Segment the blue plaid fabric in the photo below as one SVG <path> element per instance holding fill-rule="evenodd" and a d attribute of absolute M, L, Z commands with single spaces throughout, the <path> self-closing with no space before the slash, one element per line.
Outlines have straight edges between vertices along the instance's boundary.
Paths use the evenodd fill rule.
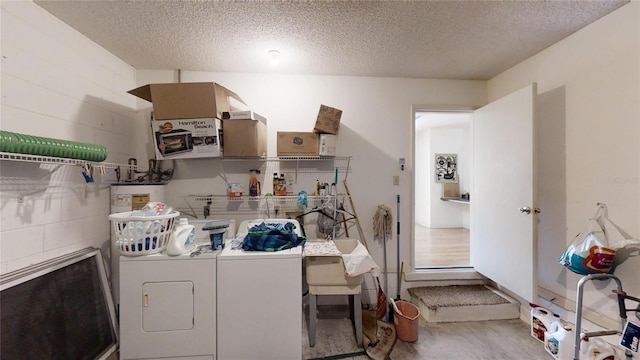
<path fill-rule="evenodd" d="M 282 223 L 263 223 L 252 226 L 249 230 L 247 235 L 244 239 L 242 245 L 242 249 L 246 251 L 265 251 L 272 252 L 279 251 L 303 245 L 305 244 L 306 238 L 298 235 L 294 232 L 295 226 L 292 222 Z"/>

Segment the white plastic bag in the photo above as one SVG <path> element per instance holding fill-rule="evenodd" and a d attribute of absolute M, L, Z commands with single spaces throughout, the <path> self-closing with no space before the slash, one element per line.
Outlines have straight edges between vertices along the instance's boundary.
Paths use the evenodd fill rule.
<path fill-rule="evenodd" d="M 584 231 L 578 234 L 560 257 L 559 263 L 575 273 L 582 275 L 598 273 L 612 273 L 614 269 L 614 263 L 616 251 L 628 245 L 640 243 L 639 241 L 632 238 L 609 219 L 607 215 L 607 209 L 605 204 L 598 204 L 598 208 L 594 217 L 588 220 Z"/>

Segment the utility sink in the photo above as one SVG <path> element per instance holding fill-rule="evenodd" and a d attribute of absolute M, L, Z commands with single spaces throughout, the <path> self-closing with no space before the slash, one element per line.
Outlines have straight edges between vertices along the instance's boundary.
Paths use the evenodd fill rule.
<path fill-rule="evenodd" d="M 313 256 L 305 255 L 304 260 L 306 275 L 306 281 L 309 286 L 310 292 L 317 295 L 332 294 L 356 294 L 361 292 L 361 286 L 363 279 L 363 275 L 359 275 L 354 277 L 349 277 L 345 275 L 345 267 L 341 255 L 336 253 L 335 255 L 324 255 Z M 356 247 L 359 241 L 352 238 L 345 238 L 343 239 L 336 239 L 332 241 L 340 254 L 350 254 Z M 322 240 L 307 240 L 307 244 L 317 241 L 330 245 L 328 240 Z"/>
<path fill-rule="evenodd" d="M 361 345 L 362 341 L 361 285 L 363 280 L 363 275 L 352 277 L 346 277 L 342 254 L 351 254 L 358 245 L 358 239 L 346 238 L 329 241 L 325 240 L 307 240 L 304 251 L 304 262 L 307 282 L 309 289 L 309 343 L 311 347 L 315 346 L 315 339 L 317 316 L 317 296 L 324 295 L 348 295 L 349 299 L 350 316 L 354 326 L 356 344 Z"/>

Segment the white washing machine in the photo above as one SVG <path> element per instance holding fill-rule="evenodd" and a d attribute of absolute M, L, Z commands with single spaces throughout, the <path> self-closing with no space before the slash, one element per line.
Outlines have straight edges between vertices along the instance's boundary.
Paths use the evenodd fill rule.
<path fill-rule="evenodd" d="M 302 246 L 278 252 L 248 251 L 233 249 L 227 244 L 217 258 L 218 315 L 217 332 L 218 359 L 226 360 L 271 359 L 283 360 L 288 359 L 302 359 Z M 259 219 L 248 221 L 243 221 L 238 228 L 238 234 L 247 232 L 248 228 L 258 223 L 291 222 L 296 225 L 296 233 L 300 235 L 300 225 L 296 220 L 286 219 Z"/>
<path fill-rule="evenodd" d="M 220 251 L 211 251 L 210 247 L 203 249 L 199 255 L 168 256 L 164 253 L 135 257 L 120 256 L 120 359 L 153 359 L 164 358 L 197 359 L 216 359 L 216 258 Z"/>

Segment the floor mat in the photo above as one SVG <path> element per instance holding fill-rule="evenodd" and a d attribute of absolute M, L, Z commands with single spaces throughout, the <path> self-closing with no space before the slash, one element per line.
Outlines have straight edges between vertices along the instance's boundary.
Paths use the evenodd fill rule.
<path fill-rule="evenodd" d="M 508 304 L 509 301 L 498 295 L 490 289 L 483 285 L 455 285 L 451 286 L 439 286 L 414 288 L 408 289 L 409 293 L 414 297 L 418 297 L 424 305 L 431 309 L 436 309 L 442 306 L 452 307 L 459 306 L 487 305 L 504 304 Z"/>

